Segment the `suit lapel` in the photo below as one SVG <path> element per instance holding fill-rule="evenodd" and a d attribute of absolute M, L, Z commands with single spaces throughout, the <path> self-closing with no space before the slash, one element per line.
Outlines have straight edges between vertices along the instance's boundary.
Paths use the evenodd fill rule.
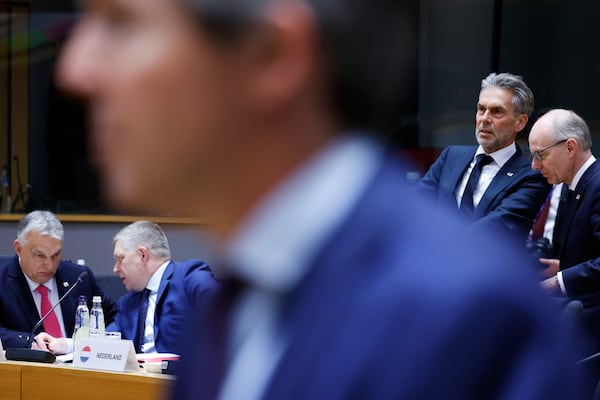
<path fill-rule="evenodd" d="M 566 246 L 564 245 L 567 240 L 571 228 L 573 224 L 571 223 L 575 217 L 581 205 L 585 200 L 587 186 L 590 181 L 596 174 L 600 172 L 600 163 L 596 160 L 584 173 L 570 197 L 568 201 L 563 205 L 567 208 L 561 211 L 560 222 L 556 236 L 560 247 L 558 250 L 559 259 L 563 254 L 563 250 Z"/>
<path fill-rule="evenodd" d="M 60 306 L 66 335 L 68 336 L 72 331 L 74 329 L 75 319 L 74 313 L 78 304 L 78 297 L 76 293 L 78 289 L 73 291 L 69 296 L 65 297 Z M 67 273 L 64 269 L 63 262 L 60 263 L 55 277 L 59 299 L 68 291 L 75 282 L 77 278 L 77 275 Z"/>
<path fill-rule="evenodd" d="M 12 294 L 16 304 L 22 309 L 24 315 L 26 315 L 32 326 L 36 324 L 40 317 L 32 295 L 23 273 L 20 268 L 17 260 L 15 263 L 11 264 L 8 276 L 8 289 Z"/>
<path fill-rule="evenodd" d="M 452 190 L 447 193 L 449 197 L 446 201 L 454 203 L 458 207 L 456 203 L 456 192 L 461 181 L 471 162 L 473 161 L 477 147 L 466 147 L 455 150 L 459 150 L 456 155 L 448 156 L 456 159 L 456 161 L 448 164 L 451 168 L 448 175 L 450 179 L 449 186 L 451 184 Z"/>
<path fill-rule="evenodd" d="M 174 271 L 174 262 L 170 261 L 165 270 L 161 279 L 161 282 L 157 294 L 156 304 L 155 308 L 154 325 L 154 330 L 155 346 L 157 340 L 159 336 L 159 325 L 157 322 L 157 316 L 160 315 L 166 294 L 168 291 L 169 283 Z"/>
<path fill-rule="evenodd" d="M 516 148 L 516 152 L 502 167 L 494 177 L 487 188 L 474 212 L 475 218 L 478 218 L 487 213 L 491 204 L 498 194 L 508 186 L 516 179 L 520 176 L 522 167 L 530 163 L 522 157 L 522 153 L 518 145 Z"/>

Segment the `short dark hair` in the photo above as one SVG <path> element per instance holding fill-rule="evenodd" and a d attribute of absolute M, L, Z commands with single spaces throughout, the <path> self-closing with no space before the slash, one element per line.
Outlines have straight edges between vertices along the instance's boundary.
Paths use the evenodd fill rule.
<path fill-rule="evenodd" d="M 398 106 L 410 93 L 405 89 L 406 83 L 413 80 L 412 60 L 416 44 L 414 16 L 418 2 L 402 0 L 303 0 L 312 8 L 317 20 L 323 57 L 330 75 L 330 93 L 333 105 L 342 121 L 350 128 L 367 129 L 387 133 L 396 129 L 399 124 Z M 221 40 L 232 41 L 239 40 L 261 17 L 263 11 L 271 0 L 182 0 L 192 7 L 203 29 Z"/>

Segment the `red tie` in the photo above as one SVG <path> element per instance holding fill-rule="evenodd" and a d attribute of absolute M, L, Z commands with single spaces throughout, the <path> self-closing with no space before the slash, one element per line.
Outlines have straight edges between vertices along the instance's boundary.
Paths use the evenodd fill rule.
<path fill-rule="evenodd" d="M 549 212 L 552 195 L 552 189 L 547 197 L 546 201 L 542 206 L 533 224 L 531 236 L 532 240 L 536 241 L 543 237 L 545 225 Z"/>
<path fill-rule="evenodd" d="M 62 332 L 57 318 L 53 309 L 43 323 L 45 332 L 54 337 L 57 338 L 63 337 Z M 51 302 L 48 297 L 48 290 L 44 285 L 39 285 L 36 290 L 41 296 L 41 317 L 45 316 L 52 308 Z"/>

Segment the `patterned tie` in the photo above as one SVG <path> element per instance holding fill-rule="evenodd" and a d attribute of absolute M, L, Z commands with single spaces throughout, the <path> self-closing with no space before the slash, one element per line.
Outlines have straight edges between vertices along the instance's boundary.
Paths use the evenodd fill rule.
<path fill-rule="evenodd" d="M 138 332 L 136 338 L 136 353 L 142 353 L 141 347 L 144 342 L 145 328 L 146 319 L 148 311 L 149 298 L 151 291 L 147 288 L 143 290 L 140 302 L 139 315 L 138 328 Z"/>
<path fill-rule="evenodd" d="M 63 337 L 59 322 L 53 309 L 43 322 L 45 332 L 54 337 L 59 338 Z M 48 290 L 44 285 L 39 285 L 36 290 L 41 296 L 41 317 L 45 316 L 52 308 L 52 305 L 49 299 L 48 294 Z"/>
<path fill-rule="evenodd" d="M 483 167 L 493 161 L 492 157 L 486 154 L 479 154 L 476 158 L 476 162 L 470 175 L 463 194 L 459 210 L 459 215 L 469 218 L 473 216 L 474 207 L 473 198 L 474 192 L 478 184 Z"/>

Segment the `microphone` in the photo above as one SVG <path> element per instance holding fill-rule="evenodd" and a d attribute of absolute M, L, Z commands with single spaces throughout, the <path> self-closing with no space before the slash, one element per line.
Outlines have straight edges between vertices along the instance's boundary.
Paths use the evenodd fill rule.
<path fill-rule="evenodd" d="M 6 359 L 18 361 L 25 361 L 36 362 L 53 363 L 57 359 L 55 355 L 47 351 L 42 350 L 30 349 L 35 332 L 43 322 L 53 311 L 88 275 L 88 271 L 83 271 L 78 277 L 75 283 L 71 287 L 59 300 L 33 327 L 27 339 L 26 348 L 6 348 Z"/>

